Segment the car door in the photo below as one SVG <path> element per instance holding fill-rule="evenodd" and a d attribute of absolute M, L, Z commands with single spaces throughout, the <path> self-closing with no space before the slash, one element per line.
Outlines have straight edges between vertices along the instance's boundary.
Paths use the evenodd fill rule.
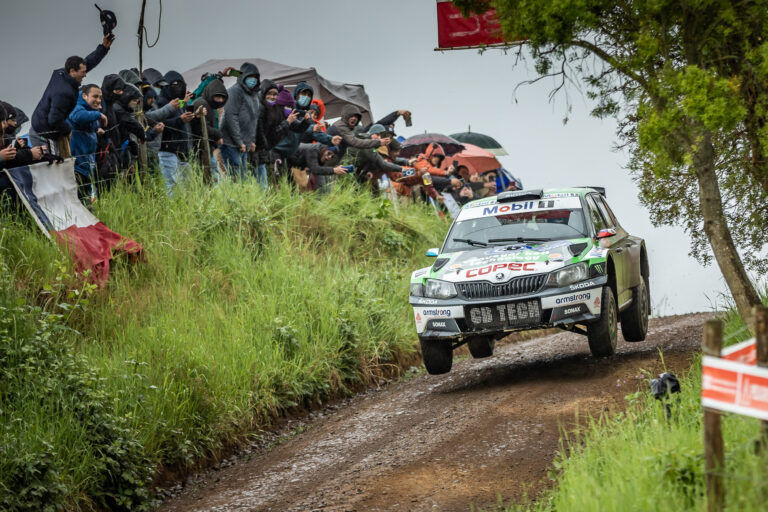
<path fill-rule="evenodd" d="M 631 293 L 628 289 L 628 275 L 627 271 L 629 254 L 627 250 L 628 235 L 617 222 L 612 213 L 605 207 L 599 194 L 587 194 L 586 199 L 595 229 L 595 236 L 599 231 L 598 226 L 603 226 L 599 229 L 614 229 L 615 235 L 599 240 L 600 247 L 609 249 L 612 256 L 616 275 L 617 295 L 617 306 L 620 307 L 631 299 Z"/>

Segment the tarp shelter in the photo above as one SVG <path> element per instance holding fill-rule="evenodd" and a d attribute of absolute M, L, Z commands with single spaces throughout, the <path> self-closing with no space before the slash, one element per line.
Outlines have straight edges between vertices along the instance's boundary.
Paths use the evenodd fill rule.
<path fill-rule="evenodd" d="M 338 82 L 329 80 L 318 74 L 316 68 L 305 68 L 295 67 L 258 58 L 246 58 L 244 59 L 211 59 L 183 73 L 188 89 L 193 91 L 201 81 L 201 76 L 208 72 L 213 73 L 221 71 L 227 67 L 238 69 L 245 62 L 253 63 L 259 68 L 261 80 L 268 78 L 291 89 L 300 81 L 306 82 L 313 87 L 315 93 L 314 97 L 322 99 L 326 107 L 326 118 L 331 119 L 340 117 L 342 109 L 346 104 L 351 104 L 359 108 L 363 114 L 362 124 L 369 124 L 373 122 L 369 98 L 363 85 Z M 236 81 L 236 77 L 225 77 L 224 82 L 227 88 L 231 87 Z"/>

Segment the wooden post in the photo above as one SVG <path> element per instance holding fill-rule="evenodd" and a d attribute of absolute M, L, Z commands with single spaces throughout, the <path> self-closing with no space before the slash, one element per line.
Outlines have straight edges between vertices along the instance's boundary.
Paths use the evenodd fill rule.
<path fill-rule="evenodd" d="M 136 174 L 136 182 L 138 190 L 141 192 L 142 188 L 141 173 L 148 173 L 148 162 L 147 149 L 146 142 L 139 142 L 139 153 L 138 155 L 139 167 Z"/>
<path fill-rule="evenodd" d="M 724 449 L 721 425 L 721 417 L 719 413 L 705 408 L 703 425 L 704 433 L 704 442 L 707 498 L 706 505 L 706 512 L 719 512 L 723 510 L 725 498 L 722 472 L 724 468 Z M 718 320 L 708 320 L 704 327 L 702 352 L 707 356 L 720 357 L 722 345 L 722 323 Z"/>
<path fill-rule="evenodd" d="M 57 139 L 57 145 L 59 154 L 62 158 L 66 159 L 71 157 L 70 141 L 68 136 L 62 136 Z"/>
<path fill-rule="evenodd" d="M 211 171 L 211 157 L 210 146 L 208 138 L 208 133 L 206 121 L 206 117 L 203 113 L 203 107 L 202 105 L 197 109 L 197 113 L 200 117 L 202 138 L 199 142 L 200 146 L 200 157 L 202 161 L 204 184 L 210 184 L 212 180 Z"/>
<path fill-rule="evenodd" d="M 757 366 L 762 367 L 768 367 L 768 308 L 761 305 L 754 307 L 753 314 L 756 343 L 757 357 Z M 761 438 L 758 444 L 758 452 L 764 452 L 768 446 L 768 421 L 763 420 L 761 423 Z"/>

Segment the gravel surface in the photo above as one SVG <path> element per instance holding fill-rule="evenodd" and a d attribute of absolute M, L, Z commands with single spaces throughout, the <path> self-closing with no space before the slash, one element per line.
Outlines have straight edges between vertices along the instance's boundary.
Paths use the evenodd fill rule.
<path fill-rule="evenodd" d="M 641 343 L 628 343 L 620 339 L 616 357 L 598 360 L 590 356 L 585 336 L 564 332 L 497 347 L 493 358 L 455 361 L 452 373 L 433 377 L 421 372 L 380 389 L 364 393 L 292 424 L 296 435 L 271 438 L 274 448 L 256 447 L 223 462 L 216 468 L 165 491 L 170 497 L 159 509 L 164 512 L 215 511 L 468 511 L 471 505 L 490 505 L 501 496 L 505 501 L 535 495 L 552 483 L 545 477 L 559 447 L 560 428 L 572 428 L 581 416 L 622 408 L 626 394 L 648 387 L 640 369 L 661 373 L 662 367 L 657 350 L 662 349 L 667 370 L 681 373 L 689 367 L 692 354 L 700 348 L 702 327 L 708 313 L 651 319 L 648 339 Z"/>

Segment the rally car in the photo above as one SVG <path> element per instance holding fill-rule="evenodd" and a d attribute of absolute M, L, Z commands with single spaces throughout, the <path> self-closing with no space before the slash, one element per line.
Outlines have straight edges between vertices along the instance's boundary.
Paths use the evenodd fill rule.
<path fill-rule="evenodd" d="M 510 191 L 466 204 L 453 223 L 441 248 L 428 250 L 427 255 L 437 257 L 432 266 L 412 272 L 410 288 L 410 298 L 425 367 L 430 374 L 446 373 L 451 370 L 454 349 L 467 342 L 472 357 L 479 358 L 492 356 L 495 341 L 514 331 L 558 327 L 586 335 L 591 353 L 596 357 L 611 356 L 615 350 L 619 320 L 625 341 L 643 341 L 646 337 L 650 307 L 648 256 L 644 240 L 628 234 L 619 223 L 605 199 L 605 190 L 599 186 L 567 189 Z"/>

